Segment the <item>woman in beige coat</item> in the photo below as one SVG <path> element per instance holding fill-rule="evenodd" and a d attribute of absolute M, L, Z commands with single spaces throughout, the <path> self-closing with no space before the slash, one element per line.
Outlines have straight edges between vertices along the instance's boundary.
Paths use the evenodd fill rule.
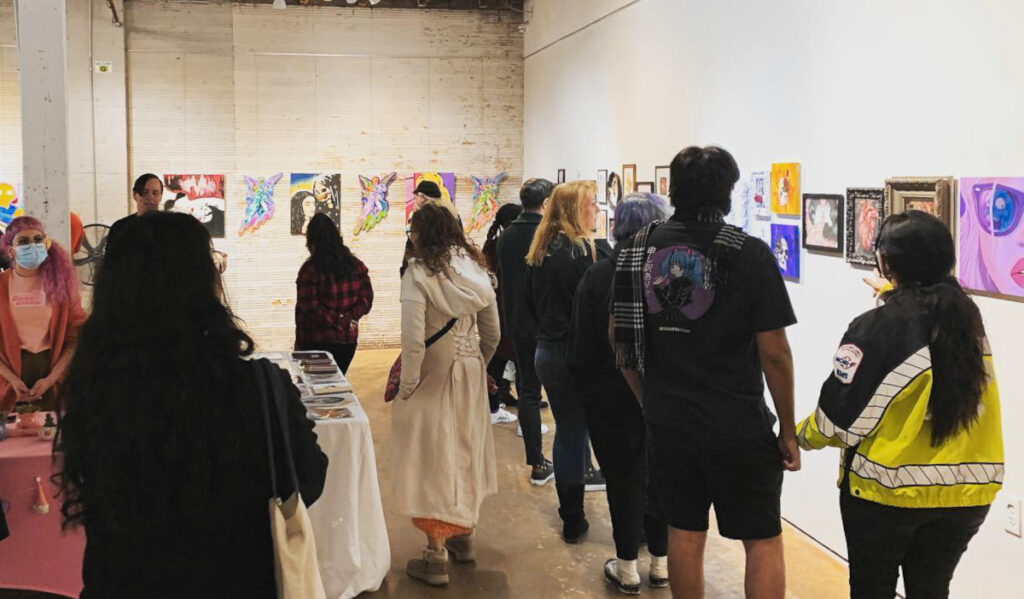
<path fill-rule="evenodd" d="M 497 492 L 496 467 L 488 404 L 485 367 L 495 351 L 500 336 L 495 294 L 480 252 L 464 236 L 461 226 L 449 210 L 437 204 L 427 204 L 414 213 L 410 223 L 412 257 L 402 279 L 402 368 L 398 402 L 394 402 L 392 468 L 398 511 L 412 517 L 414 525 L 426 533 L 428 544 L 422 558 L 409 561 L 406 573 L 431 585 L 448 584 L 448 549 L 457 561 L 473 561 L 472 535 L 484 497 Z M 447 329 L 430 347 L 425 349 L 425 340 Z"/>

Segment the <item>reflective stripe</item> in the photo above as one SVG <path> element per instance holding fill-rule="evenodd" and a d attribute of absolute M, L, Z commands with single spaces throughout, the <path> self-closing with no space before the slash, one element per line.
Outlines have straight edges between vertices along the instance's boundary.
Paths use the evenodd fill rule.
<path fill-rule="evenodd" d="M 1002 483 L 1004 475 L 1004 463 L 930 464 L 905 465 L 894 468 L 889 468 L 869 460 L 860 454 L 856 454 L 853 459 L 851 470 L 862 478 L 873 480 L 890 489 L 913 486 L 948 486 L 966 484 L 977 484 Z"/>

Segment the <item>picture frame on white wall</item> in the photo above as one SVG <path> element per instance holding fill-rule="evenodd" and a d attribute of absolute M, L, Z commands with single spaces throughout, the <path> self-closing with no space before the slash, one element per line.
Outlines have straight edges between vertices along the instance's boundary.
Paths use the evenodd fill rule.
<path fill-rule="evenodd" d="M 566 174 L 565 169 L 557 169 L 556 184 L 565 183 L 566 179 Z"/>
<path fill-rule="evenodd" d="M 655 193 L 655 183 L 651 181 L 638 181 L 635 186 L 636 192 L 641 193 Z"/>
<path fill-rule="evenodd" d="M 885 210 L 887 215 L 903 213 L 912 210 L 924 211 L 939 218 L 952 233 L 953 229 L 952 203 L 955 181 L 954 177 L 896 177 L 887 179 L 885 183 Z"/>
<path fill-rule="evenodd" d="M 636 164 L 622 164 L 622 183 L 624 192 L 628 194 L 629 193 L 636 191 L 636 178 L 637 168 Z"/>
<path fill-rule="evenodd" d="M 844 196 L 837 194 L 803 194 L 803 246 L 806 250 L 822 253 L 842 255 L 844 251 L 844 235 L 845 231 L 844 214 Z"/>
<path fill-rule="evenodd" d="M 668 197 L 671 186 L 670 187 L 671 180 L 670 167 L 666 165 L 661 166 L 656 166 L 654 170 L 654 183 L 655 189 L 654 193 L 664 197 Z"/>
<path fill-rule="evenodd" d="M 609 174 L 606 187 L 606 203 L 611 210 L 614 210 L 623 194 L 623 187 L 620 177 L 617 173 L 613 172 Z"/>
<path fill-rule="evenodd" d="M 884 190 L 880 188 L 848 188 L 846 196 L 846 262 L 855 265 L 877 267 L 874 245 L 879 228 L 885 216 Z"/>
<path fill-rule="evenodd" d="M 605 209 L 608 205 L 608 195 L 607 191 L 608 181 L 608 169 L 597 169 L 598 201 L 598 205 Z"/>

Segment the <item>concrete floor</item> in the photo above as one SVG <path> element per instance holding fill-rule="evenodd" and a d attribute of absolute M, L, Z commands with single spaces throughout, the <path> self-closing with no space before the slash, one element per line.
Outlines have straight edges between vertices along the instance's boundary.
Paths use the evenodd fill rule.
<path fill-rule="evenodd" d="M 499 493 L 485 501 L 477 534 L 477 561 L 475 565 L 451 565 L 451 584 L 446 588 L 432 588 L 409 578 L 405 573 L 406 560 L 419 556 L 426 539 L 404 516 L 394 513 L 388 468 L 390 445 L 390 409 L 383 401 L 383 390 L 389 369 L 399 350 L 359 350 L 348 375 L 370 419 L 376 449 L 385 513 L 387 518 L 393 562 L 391 572 L 379 591 L 360 596 L 367 599 L 436 597 L 504 599 L 509 598 L 550 599 L 580 597 L 621 597 L 604 583 L 602 572 L 603 561 L 615 555 L 605 494 L 587 493 L 586 508 L 591 527 L 587 541 L 575 546 L 566 545 L 559 537 L 560 528 L 554 484 L 535 488 L 528 483 L 529 468 L 525 465 L 522 440 L 515 435 L 516 424 L 495 426 L 495 444 L 499 468 Z M 847 567 L 788 525 L 784 525 L 788 587 L 787 597 L 806 599 L 848 598 Z M 705 572 L 708 598 L 743 597 L 744 554 L 741 544 L 721 538 L 712 531 L 708 540 Z M 670 599 L 671 592 L 646 588 L 649 557 L 642 549 L 640 563 L 645 596 Z M 545 455 L 549 457 L 553 433 L 544 437 Z M 549 409 L 541 411 L 545 423 L 555 428 Z"/>

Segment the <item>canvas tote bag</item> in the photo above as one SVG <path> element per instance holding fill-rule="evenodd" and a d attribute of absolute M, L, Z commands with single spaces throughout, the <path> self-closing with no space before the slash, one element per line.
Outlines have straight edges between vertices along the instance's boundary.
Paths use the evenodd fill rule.
<path fill-rule="evenodd" d="M 314 535 L 306 507 L 301 499 L 289 432 L 286 395 L 278 376 L 274 373 L 272 364 L 265 360 L 255 360 L 255 364 L 266 434 L 272 493 L 269 503 L 270 522 L 274 548 L 275 576 L 278 599 L 326 599 L 319 569 Z M 270 398 L 273 399 L 282 432 L 283 446 L 294 491 L 286 500 L 279 497 L 275 465 L 271 421 Z"/>

